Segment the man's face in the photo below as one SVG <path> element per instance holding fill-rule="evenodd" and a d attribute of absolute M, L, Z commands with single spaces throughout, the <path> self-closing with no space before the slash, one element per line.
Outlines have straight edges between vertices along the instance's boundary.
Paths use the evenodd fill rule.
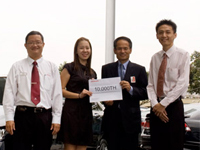
<path fill-rule="evenodd" d="M 30 35 L 28 38 L 26 44 L 25 42 L 25 46 L 27 50 L 29 57 L 35 60 L 40 59 L 38 58 L 42 57 L 42 53 L 44 45 L 44 44 L 40 35 Z"/>
<path fill-rule="evenodd" d="M 163 47 L 164 50 L 168 50 L 172 45 L 173 47 L 173 42 L 177 35 L 178 34 L 174 33 L 172 26 L 164 24 L 165 25 L 161 25 L 158 29 L 157 34 L 157 38 Z"/>
<path fill-rule="evenodd" d="M 126 40 L 119 40 L 116 45 L 116 49 L 114 49 L 114 53 L 115 53 L 118 59 L 122 64 L 129 60 L 129 57 L 132 51 L 132 49 L 130 49 L 129 44 Z"/>

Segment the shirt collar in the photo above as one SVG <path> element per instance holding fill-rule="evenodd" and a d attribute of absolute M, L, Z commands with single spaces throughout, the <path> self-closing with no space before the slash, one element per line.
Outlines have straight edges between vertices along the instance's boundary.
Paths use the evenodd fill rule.
<path fill-rule="evenodd" d="M 125 70 L 126 70 L 127 66 L 129 62 L 129 59 L 128 61 L 123 64 L 122 64 Z M 119 62 L 121 61 L 118 61 L 118 65 L 119 67 L 121 63 Z"/>
<path fill-rule="evenodd" d="M 160 56 L 163 57 L 164 52 L 166 54 L 168 58 L 174 53 L 175 49 L 175 45 L 174 45 L 169 49 L 168 49 L 166 53 L 164 50 L 161 51 Z"/>
<path fill-rule="evenodd" d="M 28 56 L 27 59 L 29 65 L 31 66 L 32 64 L 35 60 L 34 60 Z M 43 58 L 43 57 L 40 58 L 35 61 L 39 64 L 42 62 Z M 38 66 L 39 66 L 39 65 L 38 64 Z"/>

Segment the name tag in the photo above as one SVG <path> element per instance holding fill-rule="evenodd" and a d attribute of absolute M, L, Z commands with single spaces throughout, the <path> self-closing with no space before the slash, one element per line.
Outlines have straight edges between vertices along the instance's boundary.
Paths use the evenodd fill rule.
<path fill-rule="evenodd" d="M 131 83 L 136 83 L 136 79 L 135 76 L 132 76 L 130 77 Z"/>
<path fill-rule="evenodd" d="M 20 76 L 26 76 L 28 74 L 25 72 L 20 72 Z"/>

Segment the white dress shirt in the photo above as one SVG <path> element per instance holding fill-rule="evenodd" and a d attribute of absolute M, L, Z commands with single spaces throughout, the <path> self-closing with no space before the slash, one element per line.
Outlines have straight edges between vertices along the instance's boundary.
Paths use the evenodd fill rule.
<path fill-rule="evenodd" d="M 59 71 L 55 64 L 51 62 L 44 60 L 43 57 L 37 60 L 38 65 L 37 65 L 39 73 L 40 81 L 40 101 L 36 106 L 31 100 L 31 77 L 33 65 L 32 64 L 34 60 L 29 57 L 24 59 L 13 64 L 11 68 L 7 77 L 6 82 L 3 99 L 3 104 L 5 115 L 5 117 L 6 121 L 13 120 L 14 120 L 14 106 L 18 106 L 20 105 L 32 107 L 42 107 L 46 109 L 52 108 L 52 117 L 53 115 L 52 123 L 55 123 L 60 124 L 61 115 L 62 109 L 62 90 Z"/>
<path fill-rule="evenodd" d="M 184 97 L 187 91 L 189 83 L 190 63 L 190 58 L 189 53 L 181 49 L 176 47 L 173 45 L 170 49 L 166 51 L 167 58 L 167 66 L 165 74 L 165 81 L 163 87 L 164 96 L 163 94 L 164 99 L 160 102 L 163 106 L 167 107 L 169 104 L 173 102 L 180 96 Z M 153 55 L 151 60 L 149 74 L 149 79 L 147 89 L 149 99 L 151 103 L 152 108 L 153 107 L 158 103 L 157 98 L 157 81 L 159 69 L 161 62 L 163 58 L 163 54 L 166 52 L 162 50 Z"/>

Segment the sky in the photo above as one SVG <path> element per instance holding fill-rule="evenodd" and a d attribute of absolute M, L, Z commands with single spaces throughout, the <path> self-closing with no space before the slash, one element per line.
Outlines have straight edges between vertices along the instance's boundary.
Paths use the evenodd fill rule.
<path fill-rule="evenodd" d="M 6 76 L 8 73 L 13 63 L 27 57 L 27 53 L 24 45 L 25 41 L 25 37 L 30 31 L 35 30 L 41 32 L 44 37 L 45 46 L 43 52 L 43 58 L 53 62 L 58 66 L 65 61 L 69 63 L 73 61 L 73 50 L 76 40 L 81 37 L 85 37 L 89 39 L 92 45 L 92 67 L 97 73 L 98 78 L 101 78 L 101 66 L 105 64 L 105 38 L 106 12 L 106 0 L 59 0 L 55 1 L 51 0 L 37 0 L 33 1 L 27 0 L 13 0 L 5 1 L 1 0 L 0 11 L 0 76 Z M 155 27 L 156 23 L 163 19 L 170 19 L 177 24 L 177 37 L 174 42 L 176 46 L 184 49 L 190 53 L 190 56 L 195 50 L 200 52 L 200 8 L 199 10 L 200 0 L 139 0 L 116 0 L 115 13 L 115 38 L 122 36 L 127 36 L 132 40 L 133 44 L 132 53 L 130 57 L 130 61 L 145 66 L 147 72 L 149 69 L 149 63 L 153 54 L 162 49 L 162 48 L 156 37 Z"/>

